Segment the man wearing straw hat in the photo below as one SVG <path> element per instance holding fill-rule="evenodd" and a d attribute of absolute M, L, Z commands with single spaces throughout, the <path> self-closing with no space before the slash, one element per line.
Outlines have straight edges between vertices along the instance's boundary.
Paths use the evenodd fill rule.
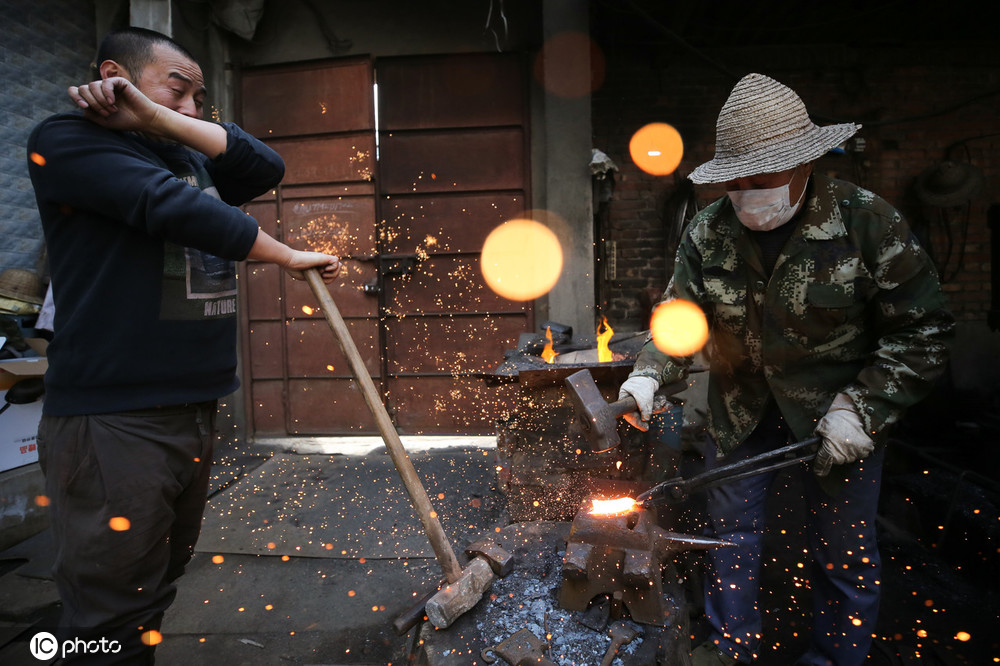
<path fill-rule="evenodd" d="M 709 359 L 707 469 L 739 461 L 817 434 L 822 440 L 811 469 L 799 466 L 808 521 L 802 527 L 813 559 L 806 573 L 813 598 L 811 641 L 796 665 L 860 665 L 868 655 L 879 607 L 880 563 L 875 526 L 884 446 L 890 428 L 907 408 L 928 395 L 935 380 L 943 373 L 954 322 L 947 312 L 935 269 L 898 212 L 883 199 L 856 185 L 813 173 L 813 162 L 860 130 L 854 123 L 816 126 L 796 92 L 766 76 L 751 73 L 736 84 L 717 118 L 716 156 L 689 174 L 694 183 L 724 183 L 728 193 L 693 218 L 677 251 L 675 269 L 663 300 L 682 298 L 700 305 L 710 325 Z M 711 634 L 691 655 L 694 666 L 748 664 L 761 652 L 762 624 L 758 596 L 766 501 L 777 471 L 727 483 L 706 495 L 706 531 L 738 546 L 710 551 L 705 579 L 705 613 Z M 649 420 L 654 390 L 685 375 L 691 359 L 665 356 L 651 340 L 644 347 L 620 393 L 635 396 L 641 420 Z"/>

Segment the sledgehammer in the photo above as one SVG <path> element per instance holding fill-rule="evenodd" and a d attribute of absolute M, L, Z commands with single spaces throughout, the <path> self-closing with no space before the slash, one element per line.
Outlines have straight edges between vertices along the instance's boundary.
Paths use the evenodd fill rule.
<path fill-rule="evenodd" d="M 428 601 L 425 607 L 429 619 L 437 628 L 446 628 L 459 616 L 474 606 L 495 578 L 489 561 L 480 556 L 474 557 L 465 569 L 461 567 L 406 451 L 357 349 L 341 315 L 317 269 L 307 269 L 304 274 L 342 351 L 350 364 L 352 373 L 373 416 L 388 451 L 409 495 L 448 583 Z"/>
<path fill-rule="evenodd" d="M 575 413 L 577 422 L 594 452 L 604 452 L 620 445 L 620 437 L 617 431 L 617 419 L 637 410 L 636 400 L 630 396 L 609 403 L 604 398 L 589 370 L 583 369 L 572 374 L 564 379 Z M 654 396 L 654 412 L 661 411 L 667 407 L 668 396 L 684 390 L 687 386 L 686 381 L 680 380 L 659 390 Z"/>

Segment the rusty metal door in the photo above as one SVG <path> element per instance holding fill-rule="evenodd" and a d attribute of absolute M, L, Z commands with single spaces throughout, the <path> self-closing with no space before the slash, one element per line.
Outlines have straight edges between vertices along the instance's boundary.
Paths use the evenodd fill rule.
<path fill-rule="evenodd" d="M 478 54 L 473 55 L 382 59 L 378 61 L 380 216 L 384 223 L 383 250 L 392 254 L 416 255 L 415 269 L 386 277 L 383 295 L 387 394 L 401 432 L 492 433 L 501 405 L 496 387 L 485 387 L 476 374 L 494 369 L 503 359 L 503 351 L 517 346 L 518 336 L 533 325 L 531 308 L 499 297 L 484 285 L 478 259 L 485 238 L 494 227 L 523 213 L 527 196 L 527 145 L 524 89 L 519 58 L 510 55 Z"/>
<path fill-rule="evenodd" d="M 370 58 L 258 69 L 244 72 L 241 81 L 242 126 L 281 154 L 287 167 L 284 179 L 276 189 L 246 206 L 265 231 L 295 248 L 334 252 L 343 258 L 343 277 L 329 288 L 376 383 L 381 373 L 377 300 L 364 286 L 376 282 L 376 227 L 374 107 Z M 373 431 L 369 412 L 351 376 L 350 368 L 317 307 L 315 299 L 305 282 L 293 280 L 275 265 L 250 262 L 245 272 L 246 370 L 253 429 L 259 435 L 345 433 Z"/>
<path fill-rule="evenodd" d="M 361 58 L 247 70 L 241 78 L 242 126 L 277 150 L 286 161 L 286 176 L 276 190 L 246 206 L 265 230 L 295 248 L 335 252 L 342 257 L 346 271 L 330 290 L 401 433 L 491 433 L 505 402 L 494 387 L 485 387 L 477 375 L 495 368 L 524 331 L 534 326 L 531 306 L 502 299 L 485 287 L 477 262 L 484 238 L 493 227 L 521 213 L 527 199 L 527 146 L 523 81 L 519 59 L 510 55 L 480 55 L 379 59 Z M 290 280 L 276 266 L 250 262 L 244 292 L 248 392 L 253 428 L 258 435 L 305 434 L 355 434 L 375 432 L 374 424 L 340 352 L 305 283 Z M 377 78 L 380 121 L 376 133 L 373 85 Z"/>

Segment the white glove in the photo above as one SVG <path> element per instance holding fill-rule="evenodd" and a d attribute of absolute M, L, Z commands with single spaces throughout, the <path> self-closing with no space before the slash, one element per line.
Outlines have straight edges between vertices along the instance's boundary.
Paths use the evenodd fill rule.
<path fill-rule="evenodd" d="M 654 394 L 659 387 L 659 380 L 646 376 L 630 376 L 621 386 L 619 392 L 619 399 L 630 396 L 635 399 L 639 411 L 624 415 L 627 421 L 635 427 L 643 431 L 648 430 L 648 423 L 653 412 Z"/>
<path fill-rule="evenodd" d="M 815 430 L 816 434 L 822 437 L 823 443 L 816 455 L 813 467 L 814 473 L 821 478 L 828 475 L 833 464 L 842 464 L 854 462 L 869 455 L 874 450 L 874 443 L 865 430 L 853 401 L 846 394 L 838 393 L 827 413 L 819 422 Z"/>

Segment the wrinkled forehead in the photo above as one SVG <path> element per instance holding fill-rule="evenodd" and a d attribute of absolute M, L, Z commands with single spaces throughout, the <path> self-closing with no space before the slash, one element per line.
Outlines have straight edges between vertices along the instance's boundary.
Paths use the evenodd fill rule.
<path fill-rule="evenodd" d="M 201 67 L 193 60 L 182 52 L 163 44 L 158 44 L 154 46 L 154 60 L 148 67 L 155 67 L 159 76 L 186 83 L 198 90 L 205 92 L 204 76 Z"/>

